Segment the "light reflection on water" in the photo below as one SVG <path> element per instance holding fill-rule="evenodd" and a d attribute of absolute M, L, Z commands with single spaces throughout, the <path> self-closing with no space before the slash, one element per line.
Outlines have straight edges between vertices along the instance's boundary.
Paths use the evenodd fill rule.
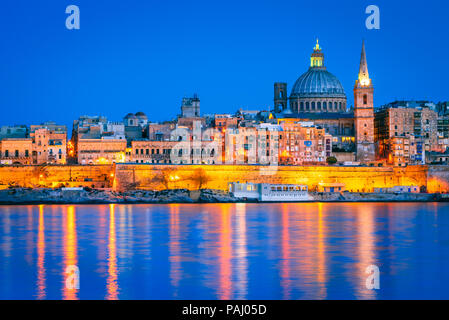
<path fill-rule="evenodd" d="M 212 204 L 55 206 L 0 206 L 0 299 L 367 299 L 448 298 L 449 272 L 449 204 L 441 203 L 353 203 L 309 203 L 305 204 Z M 381 290 L 366 290 L 366 267 L 373 264 L 379 266 L 381 273 Z M 76 265 L 80 270 L 80 290 L 66 288 L 66 267 Z"/>

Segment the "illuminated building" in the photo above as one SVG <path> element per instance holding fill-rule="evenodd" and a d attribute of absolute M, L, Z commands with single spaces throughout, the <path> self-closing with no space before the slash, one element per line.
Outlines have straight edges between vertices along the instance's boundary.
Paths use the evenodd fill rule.
<path fill-rule="evenodd" d="M 343 87 L 337 77 L 328 71 L 324 62 L 324 54 L 317 40 L 317 43 L 311 56 L 309 69 L 297 79 L 292 89 L 287 104 L 287 84 L 282 82 L 278 82 L 274 84 L 274 101 L 275 105 L 274 110 L 278 123 L 286 121 L 299 122 L 312 122 L 316 125 L 325 129 L 326 133 L 330 134 L 333 138 L 332 142 L 334 150 L 341 152 L 351 153 L 355 152 L 355 141 L 354 113 L 347 109 L 347 98 Z"/>
<path fill-rule="evenodd" d="M 125 139 L 105 139 L 104 137 L 99 139 L 82 139 L 78 140 L 78 149 L 77 153 L 78 157 L 78 163 L 83 165 L 92 164 L 101 164 L 124 163 L 126 159 L 125 156 L 127 144 Z"/>
<path fill-rule="evenodd" d="M 231 128 L 236 128 L 241 120 L 242 120 L 242 117 L 233 116 L 229 114 L 215 114 L 214 119 L 214 127 L 219 130 L 221 130 Z"/>
<path fill-rule="evenodd" d="M 327 158 L 332 155 L 332 136 L 326 133 L 324 128 L 316 126 L 311 122 L 282 122 L 281 124 L 282 130 L 279 153 L 280 157 L 280 164 L 300 165 L 325 163 Z"/>
<path fill-rule="evenodd" d="M 73 148 L 73 156 L 79 164 L 104 164 L 121 163 L 126 161 L 126 155 L 127 141 L 125 135 L 125 127 L 124 123 L 107 121 L 106 117 L 97 116 L 93 117 L 83 116 L 74 121 L 70 147 Z"/>
<path fill-rule="evenodd" d="M 299 77 L 293 86 L 289 99 L 289 104 L 291 112 L 296 113 L 304 112 L 317 113 L 332 113 L 345 112 L 347 100 L 343 87 L 337 77 L 336 77 L 328 71 L 324 63 L 324 55 L 317 39 L 317 43 L 311 56 L 310 66 L 307 72 Z M 275 100 L 283 100 L 279 95 Z M 276 93 L 282 93 L 284 90 L 280 90 Z M 287 87 L 285 85 L 285 92 Z"/>
<path fill-rule="evenodd" d="M 211 128 L 203 130 L 200 121 L 193 123 L 193 130 L 187 127 L 177 126 L 173 131 L 158 134 L 159 130 L 151 136 L 156 138 L 156 140 L 144 139 L 132 141 L 130 161 L 137 163 L 160 164 L 215 164 L 220 162 L 222 144 L 221 143 L 221 133 Z"/>
<path fill-rule="evenodd" d="M 32 161 L 31 155 L 32 145 L 32 138 L 6 138 L 0 141 L 0 164 L 9 164 L 7 165 L 16 164 L 29 165 Z"/>
<path fill-rule="evenodd" d="M 437 112 L 431 109 L 426 103 L 417 101 L 396 101 L 378 109 L 375 114 L 375 127 L 374 136 L 377 147 L 377 155 L 378 159 L 385 160 L 391 164 L 423 163 L 425 153 L 431 151 L 443 151 L 445 141 L 443 132 L 442 140 L 439 142 L 438 121 L 438 117 Z M 393 159 L 397 156 L 398 141 L 409 141 L 410 145 L 416 146 L 415 153 L 410 155 L 410 161 L 398 160 Z"/>
<path fill-rule="evenodd" d="M 132 146 L 131 150 L 130 159 L 131 162 L 140 163 L 163 164 L 171 164 L 171 152 L 178 142 L 176 141 L 156 141 L 140 140 L 136 140 L 131 142 Z"/>
<path fill-rule="evenodd" d="M 57 125 L 51 122 L 40 125 L 31 125 L 30 136 L 33 142 L 32 156 L 33 160 L 33 164 L 66 164 L 67 146 L 67 128 L 64 126 Z"/>
<path fill-rule="evenodd" d="M 356 141 L 356 160 L 362 162 L 370 162 L 375 160 L 374 129 L 374 118 L 373 95 L 374 90 L 373 87 L 372 82 L 369 76 L 364 42 L 363 41 L 358 79 L 355 84 L 354 91 L 354 108 Z"/>
<path fill-rule="evenodd" d="M 422 150 L 422 148 L 419 141 L 416 141 L 414 135 L 408 135 L 406 136 L 402 136 L 394 137 L 390 138 L 389 143 L 389 148 L 391 151 L 387 162 L 395 166 L 405 166 L 409 164 L 418 164 L 422 159 L 422 155 L 418 154 L 418 150 Z"/>

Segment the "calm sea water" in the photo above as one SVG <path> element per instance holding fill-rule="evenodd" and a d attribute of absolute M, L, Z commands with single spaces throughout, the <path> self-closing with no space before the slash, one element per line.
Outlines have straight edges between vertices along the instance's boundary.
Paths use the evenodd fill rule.
<path fill-rule="evenodd" d="M 0 299 L 360 299 L 406 299 L 424 298 L 449 299 L 449 203 L 361 203 L 357 204 L 333 203 L 302 204 L 106 205 L 78 206 L 0 206 Z M 380 290 L 366 289 L 366 267 L 376 264 L 380 270 Z M 66 271 L 72 264 L 80 269 L 80 290 L 66 288 Z"/>

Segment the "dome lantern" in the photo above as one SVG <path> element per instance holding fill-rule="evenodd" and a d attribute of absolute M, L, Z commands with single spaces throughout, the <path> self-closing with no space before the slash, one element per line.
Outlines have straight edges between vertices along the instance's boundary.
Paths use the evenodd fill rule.
<path fill-rule="evenodd" d="M 319 41 L 317 38 L 316 43 L 316 47 L 315 45 L 314 50 L 311 56 L 311 63 L 310 67 L 315 68 L 313 67 L 317 67 L 319 68 L 324 67 L 324 55 L 319 45 Z"/>

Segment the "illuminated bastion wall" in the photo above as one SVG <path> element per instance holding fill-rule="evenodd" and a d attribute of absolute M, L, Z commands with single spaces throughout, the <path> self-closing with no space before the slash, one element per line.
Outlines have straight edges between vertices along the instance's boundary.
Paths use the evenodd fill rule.
<path fill-rule="evenodd" d="M 375 187 L 392 187 L 398 185 L 408 185 L 427 186 L 428 166 L 411 166 L 403 168 L 383 167 L 296 166 L 279 166 L 275 167 L 252 165 L 178 165 L 174 166 L 164 165 L 156 165 L 116 164 L 116 178 L 114 185 L 115 190 L 140 189 L 155 190 L 185 188 L 191 190 L 200 188 L 227 190 L 230 182 L 278 183 L 287 184 L 300 184 L 307 185 L 312 191 L 321 183 L 345 183 L 346 190 L 356 192 L 372 192 Z M 431 192 L 436 191 L 435 187 L 440 179 L 438 171 L 434 171 L 433 183 Z M 447 185 L 438 191 L 449 190 Z"/>
<path fill-rule="evenodd" d="M 71 187 L 111 188 L 113 184 L 115 174 L 113 165 L 107 165 L 87 166 L 75 165 L 71 166 L 65 165 L 49 165 L 47 166 L 0 166 L 0 189 L 4 189 L 10 186 L 23 187 L 49 187 L 53 188 L 62 186 Z"/>
<path fill-rule="evenodd" d="M 298 166 L 284 166 L 272 167 L 252 165 L 182 165 L 170 166 L 166 165 L 125 164 L 107 165 L 83 166 L 79 165 L 19 166 L 0 166 L 0 190 L 10 186 L 27 187 L 59 187 L 63 184 L 69 187 L 76 187 L 113 188 L 119 191 L 129 189 L 138 189 L 155 190 L 181 188 L 195 190 L 200 187 L 213 189 L 228 190 L 228 182 L 241 182 L 299 184 L 306 184 L 312 190 L 320 183 L 345 183 L 347 190 L 371 192 L 376 187 L 391 187 L 397 185 L 409 185 L 426 186 L 429 192 L 449 192 L 449 166 L 409 166 L 404 168 L 382 167 Z"/>

